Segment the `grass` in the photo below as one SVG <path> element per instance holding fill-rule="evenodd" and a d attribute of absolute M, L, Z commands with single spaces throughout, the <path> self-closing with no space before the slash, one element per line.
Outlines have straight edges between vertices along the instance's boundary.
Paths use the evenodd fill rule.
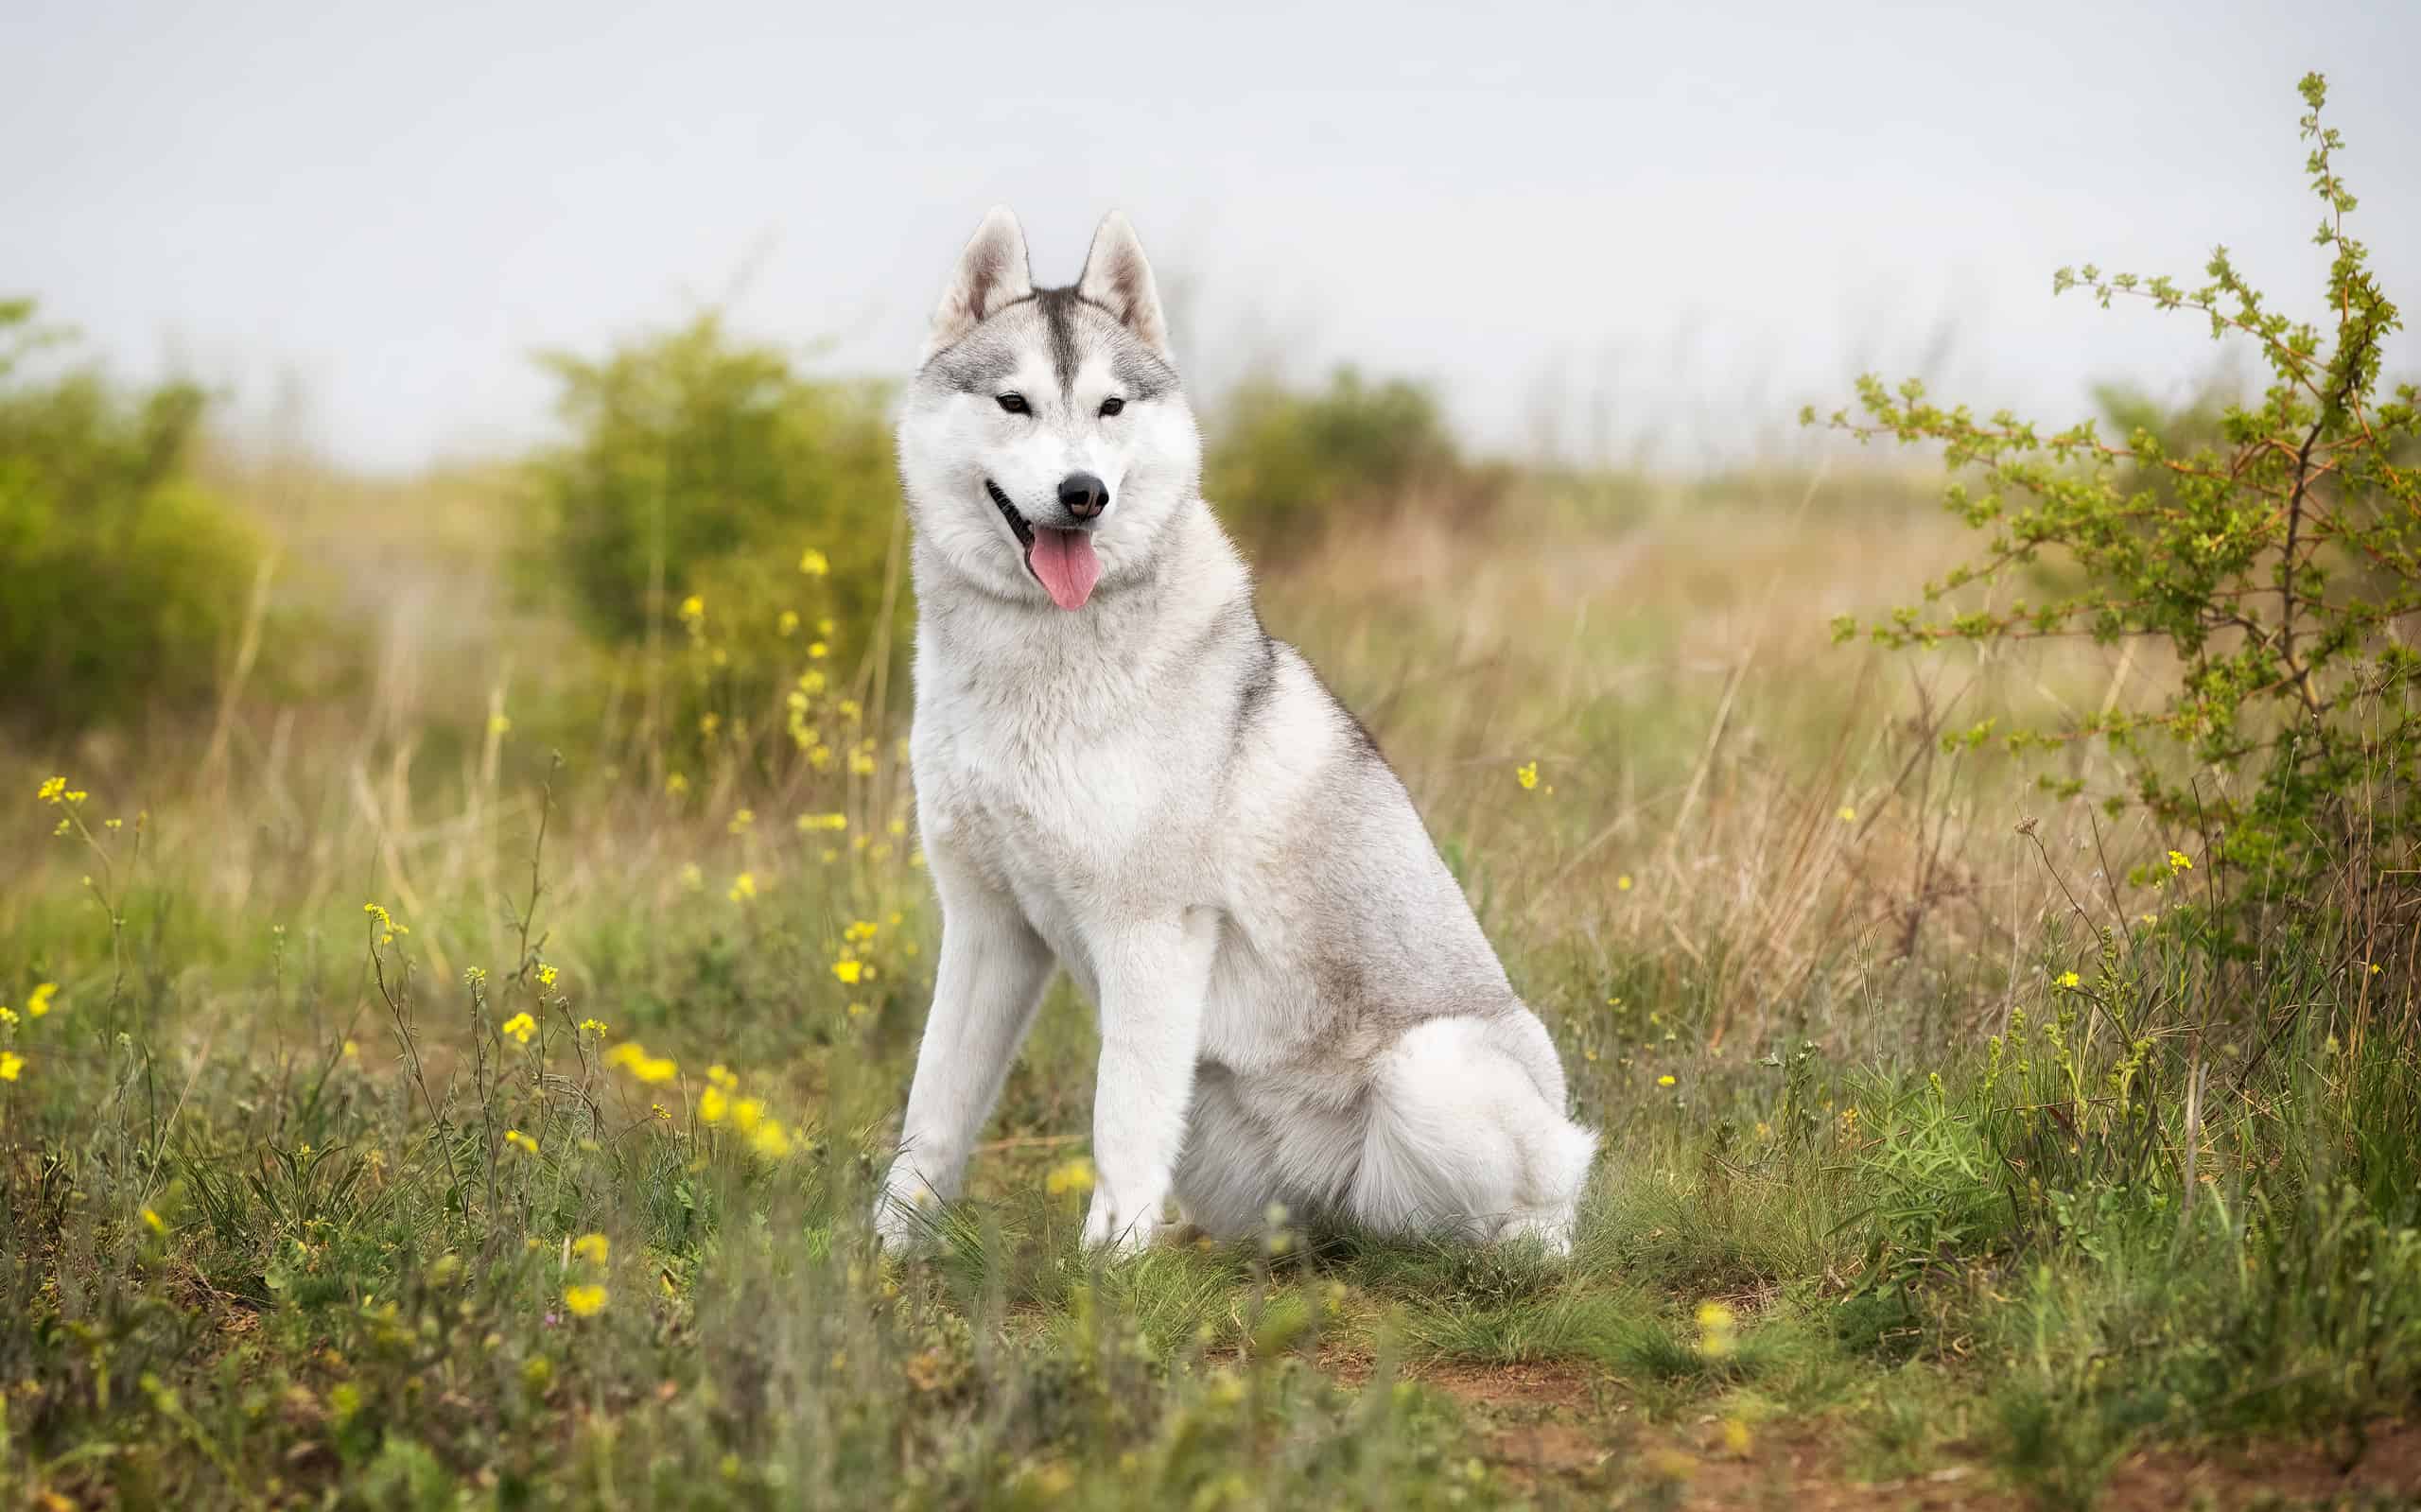
<path fill-rule="evenodd" d="M 299 561 L 300 618 L 354 674 L 237 694 L 213 721 L 166 721 L 6 760 L 10 864 L 0 883 L 0 999 L 15 1010 L 0 1120 L 0 1497 L 67 1503 L 869 1506 L 2154 1505 L 2388 1497 L 2421 1483 L 2421 1073 L 2400 921 L 2352 939 L 2274 939 L 2258 964 L 2216 964 L 2196 944 L 2190 877 L 2130 889 L 2127 867 L 2178 842 L 2037 794 L 2030 769 L 1938 739 L 1997 710 L 2090 705 L 2165 672 L 2086 654 L 1927 664 L 1828 644 L 1829 618 L 1883 605 L 1956 558 L 1956 529 L 1897 478 L 1740 478 L 1708 489 L 1537 483 L 1476 543 L 1428 513 L 1313 547 L 1271 578 L 1264 612 L 1369 720 L 1571 1069 L 1577 1111 L 1607 1137 L 1573 1260 L 1278 1225 L 1255 1244 L 1168 1247 L 1107 1267 L 1078 1248 L 1092 1029 L 1064 988 L 1046 1008 L 932 1261 L 884 1264 L 864 1222 L 921 1021 L 936 938 L 881 678 L 798 660 L 801 717 L 726 700 L 712 604 L 660 666 L 600 664 L 479 521 L 509 480 L 471 473 L 366 491 L 305 466 L 217 462 Z M 86 798 L 36 800 L 54 769 Z"/>

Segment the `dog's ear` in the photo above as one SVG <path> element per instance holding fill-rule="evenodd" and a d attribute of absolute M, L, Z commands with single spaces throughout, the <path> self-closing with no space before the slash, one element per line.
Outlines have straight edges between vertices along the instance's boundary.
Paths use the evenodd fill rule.
<path fill-rule="evenodd" d="M 1033 294 L 1028 251 L 1019 224 L 1007 206 L 995 206 L 987 215 L 963 252 L 934 315 L 923 354 L 926 360 L 957 342 L 984 319 L 1006 304 Z"/>
<path fill-rule="evenodd" d="M 1169 345 L 1167 328 L 1152 270 L 1134 230 L 1123 212 L 1113 210 L 1103 219 L 1092 241 L 1077 287 L 1078 296 L 1108 308 L 1126 328 L 1164 361 L 1175 362 Z"/>

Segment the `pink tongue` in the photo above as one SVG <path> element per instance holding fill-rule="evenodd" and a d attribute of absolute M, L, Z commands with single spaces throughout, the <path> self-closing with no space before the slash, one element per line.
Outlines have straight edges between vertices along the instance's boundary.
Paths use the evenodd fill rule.
<path fill-rule="evenodd" d="M 1037 527 L 1028 559 L 1032 571 L 1062 610 L 1074 611 L 1085 605 L 1101 574 L 1101 568 L 1089 533 Z"/>

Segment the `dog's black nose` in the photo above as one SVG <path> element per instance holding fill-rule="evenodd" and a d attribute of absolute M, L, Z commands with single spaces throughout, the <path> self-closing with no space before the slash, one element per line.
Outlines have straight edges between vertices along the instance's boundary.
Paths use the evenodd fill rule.
<path fill-rule="evenodd" d="M 1108 490 L 1100 478 L 1086 473 L 1076 473 L 1065 478 L 1058 488 L 1059 500 L 1071 515 L 1078 520 L 1091 520 L 1103 513 L 1108 501 Z"/>

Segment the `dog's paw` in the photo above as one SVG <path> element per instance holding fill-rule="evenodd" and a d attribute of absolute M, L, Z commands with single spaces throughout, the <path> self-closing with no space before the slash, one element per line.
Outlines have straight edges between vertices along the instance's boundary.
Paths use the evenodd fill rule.
<path fill-rule="evenodd" d="M 1158 1205 L 1148 1205 L 1141 1211 L 1132 1214 L 1123 1213 L 1105 1191 L 1096 1190 L 1088 1212 L 1083 1238 L 1088 1248 L 1104 1251 L 1113 1258 L 1126 1258 L 1150 1247 L 1163 1226 Z"/>
<path fill-rule="evenodd" d="M 941 1206 L 936 1196 L 921 1183 L 912 1183 L 885 1190 L 876 1203 L 872 1224 L 884 1255 L 900 1258 L 927 1253 L 936 1246 Z"/>

